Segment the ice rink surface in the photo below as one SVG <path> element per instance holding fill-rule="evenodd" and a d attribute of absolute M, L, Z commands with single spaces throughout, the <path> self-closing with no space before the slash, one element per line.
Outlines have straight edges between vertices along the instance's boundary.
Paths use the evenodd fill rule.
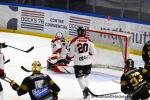
<path fill-rule="evenodd" d="M 46 62 L 47 58 L 51 55 L 51 50 L 50 43 L 51 39 L 38 37 L 32 36 L 8 33 L 0 32 L 0 42 L 6 42 L 6 44 L 25 50 L 29 49 L 31 46 L 35 46 L 34 50 L 28 53 L 25 53 L 8 47 L 1 50 L 5 55 L 5 60 L 10 59 L 10 63 L 5 64 L 5 70 L 7 77 L 8 77 L 14 80 L 19 84 L 21 84 L 22 80 L 27 76 L 31 74 L 30 72 L 24 72 L 19 66 L 23 66 L 29 69 L 31 69 L 31 65 L 33 61 L 38 60 L 42 63 L 43 67 L 46 66 Z M 100 69 L 104 72 L 103 73 L 99 72 L 98 74 L 92 74 L 88 77 L 89 83 L 89 87 L 93 93 L 97 94 L 105 94 L 115 92 L 120 92 L 120 88 L 119 79 L 122 72 L 117 72 L 110 70 Z M 41 71 L 48 74 L 49 74 L 52 79 L 60 86 L 61 90 L 59 94 L 59 100 L 82 100 L 82 92 L 76 79 L 74 75 L 75 74 L 59 74 L 48 71 L 45 69 Z M 30 100 L 30 98 L 28 94 L 26 94 L 22 96 L 18 96 L 16 92 L 10 87 L 9 83 L 5 82 L 6 81 L 1 80 L 4 90 L 4 100 Z M 124 100 L 124 96 L 126 96 L 121 93 L 117 94 L 103 97 L 104 98 L 91 98 L 91 100 Z M 140 56 L 131 56 L 136 62 L 137 66 L 143 66 L 143 63 Z M 105 70 L 106 71 L 110 73 L 120 73 L 116 75 L 111 75 L 105 74 Z M 96 58 L 99 59 L 101 58 Z"/>

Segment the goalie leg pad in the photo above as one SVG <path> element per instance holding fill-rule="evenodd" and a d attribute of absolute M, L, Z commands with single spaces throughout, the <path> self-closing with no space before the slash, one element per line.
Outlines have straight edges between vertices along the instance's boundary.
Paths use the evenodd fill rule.
<path fill-rule="evenodd" d="M 61 69 L 57 66 L 51 69 L 51 70 L 58 73 L 63 73 L 65 72 L 61 71 Z"/>
<path fill-rule="evenodd" d="M 48 61 L 47 62 L 47 69 L 51 69 L 55 67 L 55 65 Z"/>

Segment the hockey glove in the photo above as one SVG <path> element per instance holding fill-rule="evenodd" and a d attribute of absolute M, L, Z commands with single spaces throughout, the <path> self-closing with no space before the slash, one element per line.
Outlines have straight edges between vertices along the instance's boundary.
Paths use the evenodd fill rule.
<path fill-rule="evenodd" d="M 54 96 L 53 95 L 52 100 L 58 100 L 58 96 Z"/>
<path fill-rule="evenodd" d="M 65 61 L 66 64 L 69 64 L 72 58 L 67 55 Z"/>
<path fill-rule="evenodd" d="M 58 100 L 58 93 L 54 92 L 53 91 L 52 100 Z"/>
<path fill-rule="evenodd" d="M 0 43 L 0 47 L 3 48 L 9 47 L 4 43 Z"/>
<path fill-rule="evenodd" d="M 66 65 L 70 63 L 70 60 L 64 59 L 64 64 L 66 64 Z"/>
<path fill-rule="evenodd" d="M 4 79 L 6 76 L 6 74 L 5 74 L 3 69 L 0 69 L 0 78 Z"/>
<path fill-rule="evenodd" d="M 19 85 L 14 81 L 12 80 L 10 83 L 11 86 L 13 90 L 17 91 L 19 89 Z"/>

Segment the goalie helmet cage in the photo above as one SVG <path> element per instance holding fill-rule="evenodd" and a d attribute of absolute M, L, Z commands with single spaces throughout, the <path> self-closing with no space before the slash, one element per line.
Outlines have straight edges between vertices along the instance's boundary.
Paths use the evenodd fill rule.
<path fill-rule="evenodd" d="M 101 48 L 99 49 L 97 49 L 95 56 L 93 58 L 93 65 L 94 67 L 103 68 L 109 68 L 111 69 L 122 70 L 123 72 L 125 64 L 124 62 L 129 58 L 129 46 L 131 38 L 131 36 L 127 34 L 114 33 L 104 32 L 92 30 L 86 30 L 86 32 L 89 37 L 94 43 L 97 46 Z"/>

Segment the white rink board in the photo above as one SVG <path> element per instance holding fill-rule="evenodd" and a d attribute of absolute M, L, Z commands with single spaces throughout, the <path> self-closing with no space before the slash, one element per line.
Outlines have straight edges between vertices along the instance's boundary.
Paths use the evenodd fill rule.
<path fill-rule="evenodd" d="M 17 26 L 16 29 L 25 31 L 36 32 L 43 34 L 54 34 L 58 32 L 61 32 L 65 34 L 63 35 L 70 36 L 74 35 L 76 30 L 78 26 L 82 26 L 87 29 L 98 30 L 104 32 L 119 33 L 124 34 L 128 34 L 132 35 L 131 44 L 131 48 L 134 50 L 141 50 L 142 47 L 144 43 L 150 39 L 150 24 L 148 23 L 140 23 L 123 19 L 115 18 L 108 21 L 107 17 L 98 16 L 90 14 L 83 14 L 78 12 L 74 12 L 62 10 L 38 8 L 34 7 L 34 8 L 28 6 L 24 7 L 16 5 L 15 6 L 16 12 L 6 5 L 0 4 L 1 15 L 0 18 L 0 28 L 8 28 L 8 22 L 10 25 L 9 29 L 15 25 Z M 12 19 L 16 19 L 16 22 L 13 20 Z M 11 20 L 12 22 L 14 25 L 11 24 Z"/>

